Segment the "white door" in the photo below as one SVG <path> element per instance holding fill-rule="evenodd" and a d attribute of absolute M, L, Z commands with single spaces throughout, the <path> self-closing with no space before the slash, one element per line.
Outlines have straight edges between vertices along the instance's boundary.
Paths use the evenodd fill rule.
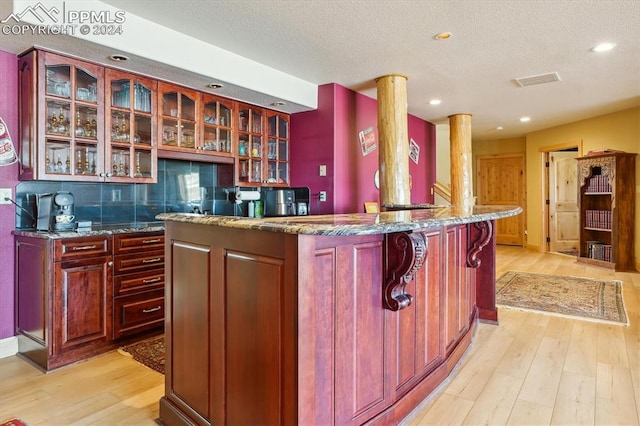
<path fill-rule="evenodd" d="M 579 219 L 578 196 L 577 163 L 575 159 L 579 156 L 577 152 L 549 152 L 549 251 L 558 252 L 566 252 L 577 251 L 579 246 Z"/>

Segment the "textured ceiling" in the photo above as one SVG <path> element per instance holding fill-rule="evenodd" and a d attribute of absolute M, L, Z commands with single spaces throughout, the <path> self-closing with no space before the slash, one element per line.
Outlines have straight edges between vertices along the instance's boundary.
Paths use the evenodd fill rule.
<path fill-rule="evenodd" d="M 408 76 L 408 112 L 436 124 L 447 123 L 449 114 L 471 113 L 473 134 L 475 140 L 522 136 L 526 133 L 640 105 L 640 0 L 519 0 L 411 0 L 233 0 L 103 0 L 115 7 L 314 84 L 336 83 L 375 98 L 375 77 L 396 72 Z M 520 88 L 513 79 L 551 72 L 558 72 L 561 81 Z M 614 50 L 599 55 L 588 50 L 603 40 L 618 44 Z M 250 91 L 237 88 L 231 97 L 252 100 Z M 174 73 L 148 63 L 148 74 Z M 444 31 L 452 32 L 453 38 L 438 42 L 433 35 Z M 427 103 L 432 98 L 442 99 L 442 105 L 432 106 Z M 520 123 L 519 118 L 525 115 L 532 117 L 529 123 Z"/>

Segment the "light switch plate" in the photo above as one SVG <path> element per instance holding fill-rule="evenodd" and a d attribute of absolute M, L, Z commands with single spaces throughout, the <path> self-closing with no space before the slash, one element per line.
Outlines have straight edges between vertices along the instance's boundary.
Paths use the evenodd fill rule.
<path fill-rule="evenodd" d="M 319 168 L 319 176 L 326 176 L 327 171 L 326 166 L 327 165 L 320 165 Z"/>
<path fill-rule="evenodd" d="M 5 197 L 11 199 L 12 197 L 12 192 L 11 188 L 0 188 L 0 204 L 11 204 L 10 200 L 5 200 Z"/>

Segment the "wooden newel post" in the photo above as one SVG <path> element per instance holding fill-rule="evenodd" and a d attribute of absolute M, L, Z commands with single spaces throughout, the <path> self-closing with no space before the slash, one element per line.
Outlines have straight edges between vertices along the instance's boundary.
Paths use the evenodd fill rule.
<path fill-rule="evenodd" d="M 377 88 L 379 149 L 379 177 L 380 205 L 391 204 L 411 204 L 409 180 L 408 132 L 406 76 L 394 74 L 376 78 Z"/>
<path fill-rule="evenodd" d="M 450 130 L 450 159 L 451 181 L 451 204 L 457 206 L 466 208 L 470 208 L 474 205 L 473 194 L 472 163 L 472 144 L 471 121 L 471 114 L 458 114 L 449 116 Z"/>

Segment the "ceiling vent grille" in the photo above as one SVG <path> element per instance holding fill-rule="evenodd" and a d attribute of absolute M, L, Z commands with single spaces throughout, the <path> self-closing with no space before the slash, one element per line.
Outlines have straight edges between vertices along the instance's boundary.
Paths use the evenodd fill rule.
<path fill-rule="evenodd" d="M 521 87 L 523 87 L 560 81 L 561 79 L 557 72 L 551 72 L 553 73 L 548 73 L 530 76 L 518 78 L 515 79 L 516 84 Z"/>

